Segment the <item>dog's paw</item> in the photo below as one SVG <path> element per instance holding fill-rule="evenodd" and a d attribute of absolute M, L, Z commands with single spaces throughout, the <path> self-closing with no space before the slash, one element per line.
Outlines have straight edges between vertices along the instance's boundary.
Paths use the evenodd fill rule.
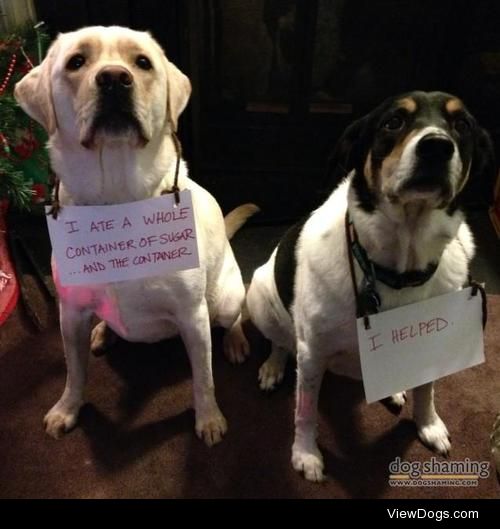
<path fill-rule="evenodd" d="M 407 401 L 407 395 L 405 391 L 397 393 L 383 400 L 382 402 L 388 410 L 392 413 L 396 415 L 400 414 L 404 406 Z"/>
<path fill-rule="evenodd" d="M 56 439 L 61 439 L 63 435 L 72 429 L 76 424 L 81 405 L 68 406 L 58 403 L 44 416 L 44 426 L 47 434 Z"/>
<path fill-rule="evenodd" d="M 115 333 L 108 327 L 104 321 L 102 321 L 96 325 L 92 331 L 91 336 L 91 344 L 90 349 L 94 356 L 98 357 L 104 355 L 107 351 L 116 341 L 117 337 Z"/>
<path fill-rule="evenodd" d="M 407 395 L 405 391 L 401 392 L 400 392 L 393 395 L 388 398 L 389 404 L 395 408 L 400 409 L 402 409 L 405 404 L 407 401 Z"/>
<path fill-rule="evenodd" d="M 261 367 L 259 370 L 258 378 L 261 389 L 265 391 L 270 391 L 274 390 L 279 383 L 283 380 L 284 374 L 285 369 L 283 365 L 268 359 Z"/>
<path fill-rule="evenodd" d="M 229 361 L 234 364 L 242 364 L 250 354 L 250 346 L 246 338 L 240 325 L 238 326 L 226 331 L 224 335 L 223 346 L 224 354 Z"/>
<path fill-rule="evenodd" d="M 448 457 L 451 447 L 450 435 L 443 421 L 436 415 L 433 421 L 425 425 L 418 425 L 418 435 L 422 442 L 432 450 L 443 456 Z"/>
<path fill-rule="evenodd" d="M 324 479 L 323 471 L 324 467 L 323 459 L 321 454 L 318 449 L 313 452 L 307 451 L 293 447 L 292 452 L 292 464 L 294 469 L 298 472 L 303 472 L 305 478 L 310 481 L 317 482 L 322 482 Z"/>
<path fill-rule="evenodd" d="M 227 421 L 218 409 L 212 413 L 196 419 L 196 432 L 199 438 L 203 440 L 208 446 L 212 446 L 220 442 L 223 436 L 227 431 Z"/>

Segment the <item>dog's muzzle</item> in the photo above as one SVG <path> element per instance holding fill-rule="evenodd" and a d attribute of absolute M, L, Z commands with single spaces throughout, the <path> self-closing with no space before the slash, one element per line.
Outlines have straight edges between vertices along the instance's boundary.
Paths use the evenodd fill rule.
<path fill-rule="evenodd" d="M 451 163 L 455 150 L 455 145 L 449 136 L 443 133 L 435 132 L 431 132 L 423 136 L 418 142 L 415 148 L 415 163 L 413 173 L 404 186 L 405 190 L 411 190 L 423 192 L 438 192 L 443 196 L 449 195 L 451 188 Z"/>
<path fill-rule="evenodd" d="M 129 128 L 134 120 L 133 103 L 133 96 L 134 80 L 132 74 L 126 68 L 119 66 L 105 66 L 97 74 L 95 80 L 98 90 L 98 101 L 96 117 L 95 119 L 96 127 L 101 127 L 110 132 L 118 133 L 124 129 Z"/>
<path fill-rule="evenodd" d="M 97 89 L 97 107 L 89 135 L 82 143 L 86 147 L 93 148 L 96 133 L 101 132 L 114 138 L 127 135 L 131 132 L 135 134 L 139 145 L 145 145 L 147 141 L 142 126 L 135 113 L 134 106 L 134 78 L 132 73 L 123 66 L 105 66 L 96 74 L 95 81 Z"/>

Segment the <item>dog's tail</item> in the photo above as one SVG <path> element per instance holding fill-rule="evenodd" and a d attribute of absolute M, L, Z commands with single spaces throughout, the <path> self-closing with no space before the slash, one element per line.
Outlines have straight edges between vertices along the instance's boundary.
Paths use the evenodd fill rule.
<path fill-rule="evenodd" d="M 244 224 L 248 219 L 255 214 L 261 210 L 257 205 L 251 203 L 247 203 L 237 207 L 226 215 L 224 219 L 227 237 L 231 239 L 234 235 Z"/>

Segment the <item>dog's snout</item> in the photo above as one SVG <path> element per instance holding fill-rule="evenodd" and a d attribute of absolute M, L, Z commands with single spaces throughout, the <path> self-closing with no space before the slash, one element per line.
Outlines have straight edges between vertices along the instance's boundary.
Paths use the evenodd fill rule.
<path fill-rule="evenodd" d="M 96 74 L 96 82 L 100 89 L 106 92 L 131 88 L 133 84 L 133 76 L 126 68 L 119 66 L 105 66 Z"/>
<path fill-rule="evenodd" d="M 447 135 L 436 133 L 429 133 L 420 139 L 417 146 L 417 153 L 420 158 L 439 160 L 448 160 L 452 157 L 454 150 L 454 145 L 451 139 Z"/>

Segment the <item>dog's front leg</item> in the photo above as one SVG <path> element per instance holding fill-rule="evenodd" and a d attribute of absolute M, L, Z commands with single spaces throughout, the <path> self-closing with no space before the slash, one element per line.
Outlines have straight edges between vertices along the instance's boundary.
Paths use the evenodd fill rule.
<path fill-rule="evenodd" d="M 61 304 L 60 311 L 61 330 L 66 361 L 67 374 L 64 392 L 59 400 L 45 416 L 44 422 L 47 433 L 55 438 L 59 438 L 76 424 L 79 411 L 83 403 L 83 395 L 87 372 L 88 357 L 90 345 L 91 319 L 92 315 L 91 311 L 86 311 Z"/>
<path fill-rule="evenodd" d="M 183 314 L 177 323 L 189 357 L 193 375 L 193 394 L 196 419 L 196 434 L 204 440 L 207 445 L 211 446 L 221 441 L 223 436 L 227 430 L 227 423 L 218 406 L 215 398 L 212 368 L 212 351 L 209 312 L 205 299 L 197 308 L 188 314 Z"/>
<path fill-rule="evenodd" d="M 300 340 L 297 345 L 297 380 L 295 422 L 295 437 L 292 452 L 292 464 L 295 470 L 303 472 L 306 479 L 318 482 L 323 480 L 323 459 L 316 442 L 317 432 L 317 417 L 318 397 L 326 366 L 322 358 L 312 358 L 308 345 Z"/>
<path fill-rule="evenodd" d="M 436 412 L 434 404 L 434 390 L 433 383 L 429 383 L 418 387 L 413 390 L 414 406 L 414 419 L 416 423 L 418 434 L 423 443 L 433 450 L 442 455 L 447 456 L 451 447 L 450 437 L 447 429 L 444 423 Z"/>

